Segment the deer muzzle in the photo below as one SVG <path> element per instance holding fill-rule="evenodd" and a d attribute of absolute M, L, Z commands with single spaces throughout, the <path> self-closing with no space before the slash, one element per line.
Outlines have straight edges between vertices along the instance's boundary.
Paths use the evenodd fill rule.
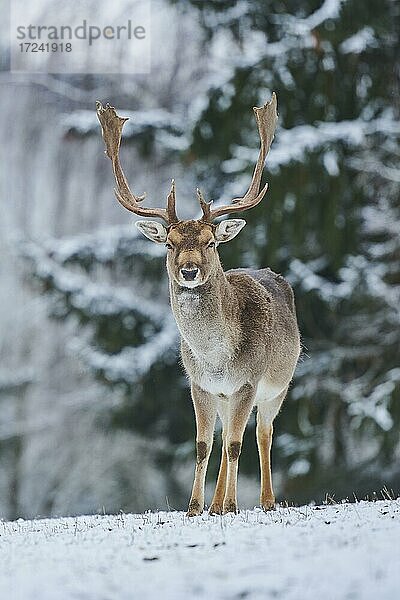
<path fill-rule="evenodd" d="M 196 264 L 188 262 L 181 266 L 179 270 L 179 274 L 180 284 L 188 287 L 192 287 L 193 285 L 197 285 L 200 283 L 201 275 L 199 267 Z"/>
<path fill-rule="evenodd" d="M 196 278 L 199 270 L 196 268 L 188 270 L 186 269 L 181 269 L 181 274 L 184 280 L 187 281 L 194 281 Z"/>

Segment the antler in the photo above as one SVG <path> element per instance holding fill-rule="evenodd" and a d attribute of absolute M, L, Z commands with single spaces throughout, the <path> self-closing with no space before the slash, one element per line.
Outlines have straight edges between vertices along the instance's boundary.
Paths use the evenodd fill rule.
<path fill-rule="evenodd" d="M 123 118 L 118 116 L 114 108 L 108 104 L 104 107 L 98 100 L 96 103 L 96 112 L 102 128 L 102 134 L 106 147 L 106 154 L 111 160 L 116 183 L 118 188 L 114 190 L 117 199 L 126 209 L 138 215 L 146 217 L 159 217 L 169 224 L 178 222 L 175 206 L 175 183 L 173 179 L 171 189 L 167 199 L 167 208 L 147 208 L 140 206 L 140 202 L 145 198 L 145 194 L 141 196 L 135 196 L 130 189 L 120 163 L 119 156 L 119 151 L 123 126 L 129 118 Z"/>
<path fill-rule="evenodd" d="M 231 204 L 221 206 L 213 210 L 212 208 L 212 202 L 206 203 L 199 189 L 197 189 L 197 194 L 199 202 L 203 212 L 202 220 L 209 222 L 222 215 L 246 210 L 255 206 L 262 200 L 268 188 L 268 183 L 259 191 L 265 160 L 273 140 L 278 117 L 277 112 L 277 101 L 275 92 L 273 92 L 270 102 L 265 103 L 261 108 L 255 107 L 253 109 L 255 114 L 261 142 L 260 151 L 249 189 L 243 197 L 232 199 Z"/>

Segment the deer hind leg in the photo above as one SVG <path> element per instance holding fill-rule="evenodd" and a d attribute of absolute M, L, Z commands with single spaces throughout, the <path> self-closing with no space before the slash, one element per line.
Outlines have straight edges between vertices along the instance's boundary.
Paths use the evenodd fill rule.
<path fill-rule="evenodd" d="M 196 419 L 197 436 L 196 437 L 196 465 L 192 492 L 187 513 L 187 516 L 196 516 L 202 514 L 204 507 L 204 490 L 206 473 L 210 454 L 212 448 L 213 438 L 216 416 L 216 406 L 212 396 L 196 386 L 192 385 L 192 396 Z"/>
<path fill-rule="evenodd" d="M 223 510 L 223 503 L 226 489 L 227 469 L 227 465 L 228 461 L 227 457 L 226 436 L 226 417 L 223 410 L 222 412 L 219 408 L 219 415 L 220 415 L 223 427 L 222 432 L 222 436 L 221 459 L 217 482 L 213 498 L 209 510 L 209 514 L 222 514 Z"/>
<path fill-rule="evenodd" d="M 223 505 L 223 514 L 230 512 L 237 513 L 237 486 L 238 464 L 241 451 L 244 431 L 254 404 L 255 390 L 251 385 L 245 384 L 230 401 L 230 409 L 226 439 L 227 457 L 227 472 L 226 487 Z"/>
<path fill-rule="evenodd" d="M 256 433 L 260 464 L 261 478 L 260 506 L 266 511 L 273 509 L 275 505 L 275 498 L 272 485 L 271 462 L 270 457 L 273 433 L 273 421 L 280 408 L 283 401 L 286 395 L 287 390 L 284 390 L 281 394 L 271 401 L 262 401 L 258 403 L 257 416 L 257 422 Z"/>

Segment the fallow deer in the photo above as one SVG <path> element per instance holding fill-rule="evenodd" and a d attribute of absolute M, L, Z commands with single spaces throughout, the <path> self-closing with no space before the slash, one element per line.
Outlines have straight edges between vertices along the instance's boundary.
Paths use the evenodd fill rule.
<path fill-rule="evenodd" d="M 173 180 L 165 208 L 146 208 L 140 203 L 144 198 L 131 192 L 120 164 L 119 152 L 122 130 L 126 118 L 119 117 L 112 106 L 96 104 L 107 156 L 111 159 L 117 188 L 115 192 L 117 200 L 128 210 L 143 217 L 159 217 L 165 224 L 155 221 L 137 221 L 136 225 L 147 238 L 166 247 L 171 306 L 181 335 L 181 353 L 185 369 L 190 381 L 197 428 L 196 446 L 197 454 L 193 487 L 187 514 L 193 516 L 201 514 L 204 507 L 204 489 L 206 472 L 213 441 L 217 413 L 222 421 L 222 455 L 215 492 L 209 510 L 212 515 L 237 511 L 237 475 L 244 431 L 253 407 L 257 406 L 256 434 L 260 461 L 261 477 L 260 505 L 265 510 L 273 509 L 275 501 L 271 478 L 270 457 L 274 420 L 286 395 L 300 352 L 300 341 L 292 289 L 283 277 L 266 268 L 258 270 L 241 268 L 223 272 L 216 246 L 234 238 L 246 224 L 243 219 L 228 219 L 215 224 L 214 220 L 222 215 L 243 211 L 256 206 L 266 194 L 268 183 L 260 190 L 261 179 L 266 157 L 273 139 L 277 121 L 276 98 L 274 93 L 270 102 L 254 110 L 261 142 L 260 151 L 249 189 L 243 197 L 233 199 L 230 204 L 213 208 L 212 202 L 206 203 L 199 189 L 197 193 L 203 216 L 198 220 L 178 220 L 175 208 L 175 184 Z"/>

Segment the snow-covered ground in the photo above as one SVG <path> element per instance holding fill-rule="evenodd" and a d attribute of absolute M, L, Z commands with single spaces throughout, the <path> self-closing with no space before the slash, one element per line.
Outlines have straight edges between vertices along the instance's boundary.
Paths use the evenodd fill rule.
<path fill-rule="evenodd" d="M 400 500 L 277 509 L 267 514 L 257 509 L 223 517 L 205 515 L 190 520 L 181 512 L 166 512 L 109 516 L 89 516 L 0 523 L 0 598 L 6 600 L 51 600 L 68 599 L 97 600 L 168 599 L 175 600 L 195 598 L 220 599 L 259 599 L 274 598 L 300 600 L 377 599 L 381 600 L 398 597 L 400 586 Z"/>

